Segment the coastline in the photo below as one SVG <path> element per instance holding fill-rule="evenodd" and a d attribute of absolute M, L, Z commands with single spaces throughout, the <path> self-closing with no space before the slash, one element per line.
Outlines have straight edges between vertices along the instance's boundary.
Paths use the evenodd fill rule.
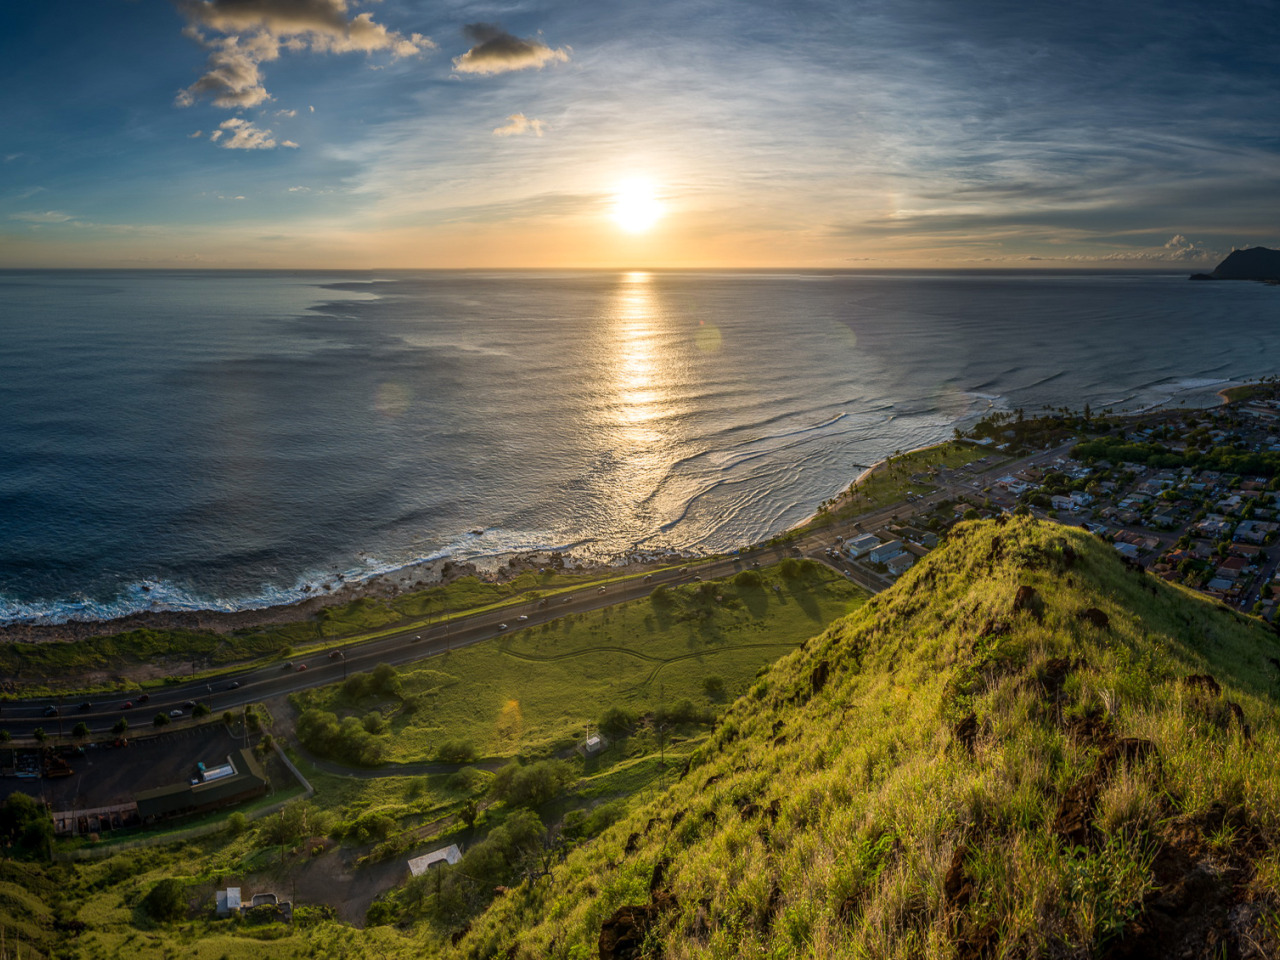
<path fill-rule="evenodd" d="M 483 567 L 473 560 L 461 561 L 443 557 L 374 574 L 357 581 L 340 581 L 340 586 L 288 603 L 229 611 L 213 609 L 146 610 L 108 619 L 71 619 L 58 623 L 13 623 L 0 625 L 0 642 L 40 643 L 63 642 L 114 635 L 140 629 L 209 631 L 222 634 L 309 621 L 327 608 L 366 598 L 387 600 L 473 575 L 484 582 L 499 583 L 528 571 L 562 561 L 564 568 L 583 575 L 640 572 L 691 558 L 680 552 L 628 555 L 611 562 L 585 560 L 566 551 L 490 555 Z M 889 455 L 864 468 L 849 484 L 825 502 L 836 508 L 858 487 L 894 458 Z M 1215 393 L 1221 406 L 1247 399 L 1260 384 L 1251 382 L 1229 383 Z M 783 537 L 820 519 L 825 510 L 821 506 L 803 520 L 775 535 Z M 1173 396 L 1122 416 L 1139 417 L 1154 414 L 1172 402 Z M 897 455 L 909 455 L 943 446 L 951 440 L 943 439 L 906 450 Z"/>

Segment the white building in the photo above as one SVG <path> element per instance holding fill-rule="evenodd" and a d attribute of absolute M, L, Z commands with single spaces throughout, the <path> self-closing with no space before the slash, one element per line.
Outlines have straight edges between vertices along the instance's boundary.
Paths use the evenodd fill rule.
<path fill-rule="evenodd" d="M 455 844 L 431 852 L 408 861 L 408 866 L 413 876 L 418 876 L 433 868 L 445 863 L 453 866 L 461 860 L 461 853 L 459 847 Z"/>

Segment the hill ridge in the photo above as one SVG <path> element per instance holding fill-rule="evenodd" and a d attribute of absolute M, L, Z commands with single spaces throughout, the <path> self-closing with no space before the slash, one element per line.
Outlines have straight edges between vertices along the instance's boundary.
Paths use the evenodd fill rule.
<path fill-rule="evenodd" d="M 1280 880 L 1280 754 L 1277 730 L 1277 637 L 1261 623 L 1130 568 L 1106 544 L 1079 530 L 1024 519 L 968 523 L 896 585 L 774 665 L 728 713 L 669 789 L 533 881 L 512 890 L 458 936 L 451 952 L 473 957 L 987 956 L 1145 956 L 1276 955 Z"/>

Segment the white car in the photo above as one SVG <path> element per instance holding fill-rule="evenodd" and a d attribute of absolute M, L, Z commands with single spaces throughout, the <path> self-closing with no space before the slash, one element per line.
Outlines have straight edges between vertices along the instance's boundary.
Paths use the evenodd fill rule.
<path fill-rule="evenodd" d="M 508 624 L 504 623 L 500 623 L 498 626 L 498 630 L 501 631 L 508 629 Z"/>
<path fill-rule="evenodd" d="M 529 620 L 529 615 L 521 615 L 516 619 L 520 622 L 524 622 Z"/>

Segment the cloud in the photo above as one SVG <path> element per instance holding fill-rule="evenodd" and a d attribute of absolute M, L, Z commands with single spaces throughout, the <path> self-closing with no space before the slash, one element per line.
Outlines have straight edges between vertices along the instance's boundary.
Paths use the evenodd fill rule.
<path fill-rule="evenodd" d="M 288 148 L 297 149 L 299 148 L 299 144 L 291 140 L 286 139 L 281 142 L 281 146 Z"/>
<path fill-rule="evenodd" d="M 531 133 L 538 137 L 543 136 L 544 122 L 538 119 L 530 119 L 521 113 L 509 116 L 507 124 L 494 129 L 493 135 L 503 137 L 515 136 Z"/>
<path fill-rule="evenodd" d="M 470 50 L 453 60 L 454 69 L 460 73 L 490 75 L 532 68 L 541 68 L 549 61 L 567 62 L 570 54 L 563 48 L 553 49 L 536 39 L 521 39 L 504 31 L 494 23 L 473 23 L 464 27 L 464 32 L 475 44 Z"/>
<path fill-rule="evenodd" d="M 430 38 L 418 33 L 404 35 L 374 21 L 372 13 L 361 13 L 349 18 L 347 0 L 179 0 L 179 6 L 189 20 L 184 32 L 211 50 L 205 74 L 177 95 L 176 104 L 186 107 L 207 96 L 218 107 L 234 108 L 252 107 L 270 99 L 258 65 L 278 59 L 282 47 L 295 52 L 306 50 L 335 53 L 388 51 L 396 59 L 411 56 L 436 47 Z M 209 37 L 206 32 L 223 36 Z"/>
<path fill-rule="evenodd" d="M 203 136 L 203 130 L 197 130 L 188 136 L 194 140 L 195 138 L 199 138 Z"/>
<path fill-rule="evenodd" d="M 74 216 L 62 212 L 49 210 L 50 211 L 27 211 L 10 214 L 9 219 L 36 224 L 49 224 L 66 223 L 75 220 Z"/>
<path fill-rule="evenodd" d="M 306 186 L 300 186 L 292 186 L 288 188 L 288 192 L 310 192 L 310 188 Z"/>
<path fill-rule="evenodd" d="M 273 137 L 271 129 L 261 129 L 243 118 L 235 117 L 227 120 L 220 124 L 219 133 L 226 131 L 229 136 L 221 145 L 224 149 L 274 149 L 278 145 Z"/>

